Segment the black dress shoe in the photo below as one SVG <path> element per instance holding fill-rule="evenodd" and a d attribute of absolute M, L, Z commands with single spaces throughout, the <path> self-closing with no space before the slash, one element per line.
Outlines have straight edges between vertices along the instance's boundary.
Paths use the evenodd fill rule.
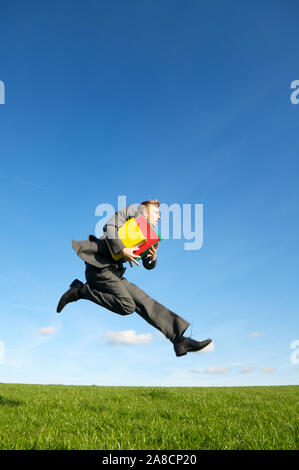
<path fill-rule="evenodd" d="M 70 289 L 67 290 L 62 296 L 58 304 L 57 309 L 57 313 L 60 313 L 65 306 L 69 303 L 75 301 L 76 301 L 80 298 L 79 294 L 79 290 L 84 284 L 76 278 L 70 285 Z"/>
<path fill-rule="evenodd" d="M 193 352 L 198 351 L 204 348 L 209 345 L 212 341 L 212 339 L 209 339 L 201 341 L 197 341 L 190 338 L 181 337 L 178 341 L 174 342 L 174 349 L 177 357 L 185 355 L 189 352 Z"/>

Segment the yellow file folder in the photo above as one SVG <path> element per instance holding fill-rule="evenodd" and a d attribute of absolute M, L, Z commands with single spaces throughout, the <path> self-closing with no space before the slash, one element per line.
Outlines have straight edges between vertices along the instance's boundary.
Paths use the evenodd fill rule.
<path fill-rule="evenodd" d="M 146 239 L 144 235 L 140 229 L 134 218 L 130 218 L 118 231 L 118 235 L 121 240 L 127 248 L 131 248 L 135 246 L 139 246 L 145 243 Z M 122 254 L 114 254 L 109 244 L 109 242 L 106 237 L 105 239 L 111 254 L 114 260 L 118 260 L 122 258 Z"/>

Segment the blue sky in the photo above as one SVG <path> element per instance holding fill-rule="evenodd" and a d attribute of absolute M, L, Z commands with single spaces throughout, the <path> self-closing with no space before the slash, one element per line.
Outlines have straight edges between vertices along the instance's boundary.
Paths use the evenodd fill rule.
<path fill-rule="evenodd" d="M 0 105 L 0 192 L 1 196 L 0 335 L 0 382 L 117 385 L 202 386 L 228 386 L 298 384 L 298 365 L 291 363 L 292 342 L 299 339 L 298 316 L 298 255 L 299 215 L 298 204 L 299 106 L 291 103 L 290 82 L 299 79 L 297 51 L 298 39 L 298 3 L 294 1 L 213 2 L 164 0 L 160 2 L 138 1 L 12 1 L 1 5 L 0 32 L 0 79 L 5 85 L 5 104 Z M 119 195 L 125 195 L 128 204 L 155 197 L 165 204 L 203 204 L 203 247 L 197 251 L 184 250 L 185 240 L 164 240 L 159 247 L 157 269 L 148 272 L 142 267 L 127 268 L 126 277 L 192 324 L 187 333 L 196 339 L 213 338 L 214 351 L 176 358 L 171 343 L 135 313 L 124 318 L 84 300 L 68 305 L 59 316 L 55 313 L 58 300 L 74 277 L 84 281 L 84 264 L 72 249 L 71 239 L 82 240 L 95 233 L 97 221 L 96 208 L 104 203 L 117 207 Z M 137 344 L 110 343 L 111 335 L 121 337 L 136 339 Z"/>

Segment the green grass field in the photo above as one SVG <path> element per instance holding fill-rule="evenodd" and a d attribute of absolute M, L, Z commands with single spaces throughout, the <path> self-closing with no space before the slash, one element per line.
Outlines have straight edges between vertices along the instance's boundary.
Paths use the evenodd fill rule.
<path fill-rule="evenodd" d="M 167 449 L 171 450 L 240 449 L 298 449 L 298 420 L 299 386 L 210 388 L 188 387 L 183 388 L 163 387 L 117 387 L 38 385 L 0 384 L 0 449 L 63 449 L 150 450 Z"/>

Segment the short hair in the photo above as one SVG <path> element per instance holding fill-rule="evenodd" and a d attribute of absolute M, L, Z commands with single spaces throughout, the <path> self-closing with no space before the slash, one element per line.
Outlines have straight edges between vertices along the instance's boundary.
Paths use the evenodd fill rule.
<path fill-rule="evenodd" d="M 144 201 L 139 204 L 147 207 L 149 205 L 156 205 L 158 208 L 160 205 L 160 201 L 159 203 L 158 199 L 151 199 Z"/>
<path fill-rule="evenodd" d="M 143 216 L 146 216 L 147 214 L 147 210 L 150 205 L 155 205 L 158 207 L 160 206 L 160 202 L 156 199 L 150 199 L 145 201 L 144 201 L 139 204 L 138 208 L 140 212 Z"/>

